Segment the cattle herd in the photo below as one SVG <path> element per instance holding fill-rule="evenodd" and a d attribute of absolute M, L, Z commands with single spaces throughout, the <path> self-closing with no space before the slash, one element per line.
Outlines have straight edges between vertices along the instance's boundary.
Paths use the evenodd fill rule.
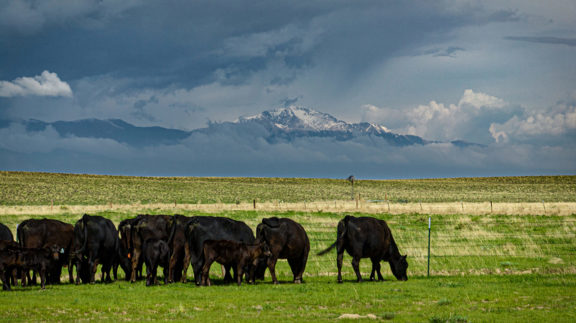
<path fill-rule="evenodd" d="M 257 227 L 255 236 L 250 227 L 243 222 L 224 217 L 169 215 L 141 215 L 121 221 L 117 228 L 108 218 L 84 214 L 74 225 L 51 219 L 28 219 L 18 225 L 15 239 L 8 227 L 0 223 L 0 273 L 4 290 L 8 290 L 20 280 L 22 286 L 35 285 L 39 275 L 42 290 L 46 284 L 59 284 L 62 268 L 67 266 L 70 283 L 94 283 L 98 266 L 101 265 L 101 282 L 111 282 L 117 279 L 118 266 L 124 271 L 126 279 L 132 282 L 145 278 L 147 286 L 158 284 L 157 269 L 162 266 L 164 283 L 187 282 L 187 269 L 191 264 L 195 285 L 211 286 L 209 274 L 211 265 L 216 261 L 222 265 L 225 282 L 236 282 L 239 286 L 244 279 L 251 284 L 257 279 L 263 280 L 265 272 L 268 268 L 273 282 L 278 283 L 275 270 L 277 259 L 287 259 L 292 272 L 294 283 L 302 283 L 310 247 L 308 236 L 302 225 L 288 218 L 264 218 Z M 358 281 L 362 281 L 359 266 L 360 258 L 370 258 L 372 262 L 371 280 L 384 280 L 379 267 L 381 261 L 389 262 L 392 273 L 399 280 L 406 280 L 408 263 L 400 253 L 389 228 L 385 221 L 369 217 L 346 216 L 338 223 L 336 242 L 317 255 L 326 254 L 336 246 L 337 254 L 338 282 L 342 282 L 341 272 L 344 250 L 352 256 L 352 265 Z M 143 264 L 146 264 L 146 277 L 142 276 Z"/>

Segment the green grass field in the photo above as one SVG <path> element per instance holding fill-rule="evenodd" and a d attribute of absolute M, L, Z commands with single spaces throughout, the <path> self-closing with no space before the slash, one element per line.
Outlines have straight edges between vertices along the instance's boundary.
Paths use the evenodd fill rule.
<path fill-rule="evenodd" d="M 281 283 L 278 287 L 271 284 L 269 275 L 258 285 L 222 285 L 219 280 L 221 275 L 219 266 L 213 266 L 211 273 L 216 286 L 198 288 L 190 283 L 145 288 L 144 281 L 132 284 L 120 280 L 114 283 L 76 286 L 67 283 L 48 287 L 43 292 L 37 287 L 16 287 L 13 292 L 0 292 L 0 321 L 93 320 L 100 321 L 184 320 L 195 319 L 206 321 L 278 321 L 389 320 L 403 322 L 439 322 L 530 321 L 575 322 L 576 316 L 576 215 L 432 214 L 430 277 L 427 278 L 428 214 L 370 214 L 388 222 L 402 254 L 408 254 L 408 282 L 397 282 L 385 263 L 382 269 L 387 281 L 356 283 L 348 254 L 344 257 L 343 284 L 336 284 L 335 252 L 321 257 L 315 254 L 334 242 L 337 222 L 346 214 L 314 211 L 220 211 L 215 214 L 241 220 L 254 229 L 262 218 L 272 216 L 289 217 L 301 223 L 307 231 L 312 244 L 303 285 L 290 284 L 291 274 L 285 260 L 280 260 L 276 270 Z M 1 205 L 9 205 L 42 205 L 57 195 L 71 204 L 89 204 L 108 203 L 105 199 L 115 197 L 114 203 L 124 202 L 123 187 L 133 187 L 131 195 L 159 203 L 169 203 L 174 187 L 189 188 L 201 180 L 217 201 L 224 201 L 230 196 L 249 196 L 243 188 L 254 187 L 251 192 L 264 192 L 270 185 L 269 199 L 298 199 L 299 190 L 329 192 L 340 184 L 344 195 L 350 188 L 348 182 L 331 180 L 268 179 L 171 179 L 61 175 L 0 172 Z M 438 201 L 451 201 L 452 193 L 480 201 L 480 197 L 513 196 L 518 202 L 541 201 L 540 195 L 562 202 L 574 200 L 575 176 L 547 177 L 396 181 L 373 181 L 373 192 L 386 188 L 402 197 L 421 196 L 433 191 Z M 131 211 L 109 211 L 97 213 L 116 223 L 140 213 L 173 214 L 175 209 L 149 208 L 144 204 Z M 21 221 L 42 216 L 21 213 L 0 215 L 0 220 L 14 230 Z M 56 213 L 45 216 L 73 224 L 82 214 L 58 208 Z M 79 192 L 91 185 L 91 195 L 106 198 L 89 200 L 89 195 L 65 193 L 64 187 Z M 42 181 L 51 195 L 36 196 L 39 192 L 36 185 Z M 369 276 L 370 262 L 366 259 L 361 262 L 363 277 Z M 216 215 L 200 211 L 177 210 L 184 215 Z M 23 197 L 14 198 L 4 190 L 18 193 Z M 141 187 L 151 187 L 149 191 L 139 192 Z M 333 197 L 324 192 L 316 197 Z M 362 180 L 356 188 L 366 185 Z"/>
<path fill-rule="evenodd" d="M 0 205 L 74 205 L 175 203 L 182 204 L 251 202 L 255 199 L 262 202 L 271 201 L 297 202 L 316 201 L 349 200 L 352 195 L 351 185 L 347 180 L 325 179 L 261 178 L 200 178 L 190 177 L 170 178 L 81 175 L 15 172 L 0 172 Z M 357 180 L 353 192 L 365 200 L 388 200 L 392 202 L 541 202 L 576 202 L 576 176 L 545 176 L 541 177 L 505 177 L 405 180 Z"/>

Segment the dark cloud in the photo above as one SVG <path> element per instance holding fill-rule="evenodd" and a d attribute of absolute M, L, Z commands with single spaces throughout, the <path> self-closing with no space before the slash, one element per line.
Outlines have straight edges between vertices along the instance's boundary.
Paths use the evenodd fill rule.
<path fill-rule="evenodd" d="M 557 45 L 564 45 L 573 47 L 576 46 L 576 38 L 569 38 L 547 37 L 526 37 L 512 36 L 504 37 L 509 40 L 529 42 L 546 44 Z"/>
<path fill-rule="evenodd" d="M 514 103 L 493 110 L 490 106 L 446 105 L 438 108 L 430 102 L 416 116 L 413 105 L 460 95 L 465 88 L 506 98 L 500 93 L 517 93 L 518 98 L 537 91 L 540 97 L 552 91 L 570 91 L 573 77 L 563 75 L 573 71 L 574 61 L 558 55 L 530 75 L 525 52 L 514 51 L 518 45 L 501 40 L 526 25 L 526 13 L 519 9 L 473 1 L 388 1 L 372 0 L 348 1 L 264 1 L 242 0 L 229 1 L 139 0 L 113 1 L 84 0 L 71 2 L 24 0 L 20 1 L 0 0 L 0 81 L 8 82 L 50 71 L 71 87 L 72 97 L 0 97 L 0 119 L 39 119 L 45 121 L 118 118 L 142 126 L 160 126 L 189 130 L 201 127 L 209 120 L 230 121 L 241 115 L 257 113 L 281 105 L 300 104 L 355 121 L 362 117 L 361 105 L 381 106 L 400 103 L 392 109 L 375 110 L 383 125 L 404 130 L 412 125 L 419 132 L 443 139 L 464 139 L 475 142 L 490 142 L 491 134 L 486 128 L 495 123 L 495 131 L 512 134 L 515 123 L 525 128 L 531 115 Z M 45 164 L 45 170 L 155 174 L 208 175 L 266 175 L 337 176 L 364 171 L 374 177 L 447 174 L 452 170 L 460 175 L 520 170 L 550 172 L 555 168 L 495 158 L 496 148 L 463 151 L 456 147 L 384 148 L 359 142 L 337 143 L 319 139 L 301 140 L 292 144 L 270 145 L 254 136 L 248 137 L 222 129 L 222 135 L 197 136 L 179 145 L 138 150 L 113 141 L 95 141 L 55 136 L 51 131 L 34 135 L 12 128 L 0 138 L 0 168 L 43 169 L 35 161 Z M 507 37 L 511 40 L 574 46 L 574 39 L 547 37 Z M 523 151 L 543 152 L 528 140 L 522 141 Z M 567 150 L 559 148 L 558 170 L 572 169 L 561 163 Z M 538 80 L 541 75 L 552 75 L 521 91 L 525 80 Z M 551 89 L 541 91 L 543 83 Z M 229 165 L 232 158 L 239 167 Z"/>

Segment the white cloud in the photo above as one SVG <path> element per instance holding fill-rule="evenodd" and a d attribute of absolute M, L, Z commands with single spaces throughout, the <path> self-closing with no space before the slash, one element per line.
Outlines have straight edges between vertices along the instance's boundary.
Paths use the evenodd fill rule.
<path fill-rule="evenodd" d="M 509 105 L 503 100 L 487 94 L 467 89 L 463 94 L 458 104 L 446 104 L 432 101 L 426 105 L 422 105 L 406 110 L 379 108 L 372 105 L 364 106 L 363 117 L 365 121 L 381 123 L 396 132 L 415 135 L 431 140 L 442 140 L 447 141 L 460 139 L 474 142 L 487 143 L 492 142 L 492 137 L 489 128 L 490 124 L 499 120 L 506 121 L 518 113 L 518 109 Z"/>
<path fill-rule="evenodd" d="M 498 98 L 484 93 L 476 92 L 470 89 L 466 89 L 460 101 L 459 102 L 458 106 L 461 107 L 468 104 L 476 108 L 488 107 L 491 108 L 503 108 L 506 104 L 504 100 Z"/>
<path fill-rule="evenodd" d="M 27 96 L 31 95 L 38 96 L 59 96 L 72 97 L 72 91 L 68 83 L 61 81 L 57 74 L 47 71 L 43 71 L 41 75 L 30 77 L 19 77 L 12 81 L 0 81 L 0 97 L 4 97 Z"/>
<path fill-rule="evenodd" d="M 576 131 L 576 105 L 558 105 L 548 111 L 531 114 L 523 118 L 515 116 L 504 123 L 493 123 L 490 127 L 490 131 L 496 142 L 505 142 L 513 138 L 517 140 L 530 139 L 534 139 L 534 137 L 551 136 L 561 136 Z"/>

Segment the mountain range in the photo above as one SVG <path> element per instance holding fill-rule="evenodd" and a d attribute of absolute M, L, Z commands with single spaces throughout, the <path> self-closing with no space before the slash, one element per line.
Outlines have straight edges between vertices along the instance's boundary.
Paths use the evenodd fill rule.
<path fill-rule="evenodd" d="M 349 123 L 338 119 L 328 114 L 305 108 L 292 106 L 269 111 L 265 111 L 257 115 L 239 118 L 232 122 L 209 123 L 207 127 L 188 131 L 158 127 L 139 127 L 119 119 L 88 119 L 73 121 L 65 121 L 47 122 L 36 120 L 17 121 L 26 127 L 26 131 L 33 132 L 45 131 L 48 127 L 52 127 L 61 137 L 100 138 L 109 139 L 135 147 L 140 147 L 164 145 L 174 145 L 197 135 L 233 134 L 255 139 L 265 139 L 269 144 L 289 143 L 302 138 L 324 138 L 339 141 L 349 141 L 362 138 L 369 138 L 377 144 L 381 143 L 396 146 L 423 145 L 440 142 L 423 139 L 417 136 L 397 134 L 390 131 L 384 126 L 366 122 L 356 123 Z M 449 142 L 456 146 L 463 147 L 477 144 L 457 140 Z M 0 120 L 0 128 L 5 128 L 15 121 Z"/>

